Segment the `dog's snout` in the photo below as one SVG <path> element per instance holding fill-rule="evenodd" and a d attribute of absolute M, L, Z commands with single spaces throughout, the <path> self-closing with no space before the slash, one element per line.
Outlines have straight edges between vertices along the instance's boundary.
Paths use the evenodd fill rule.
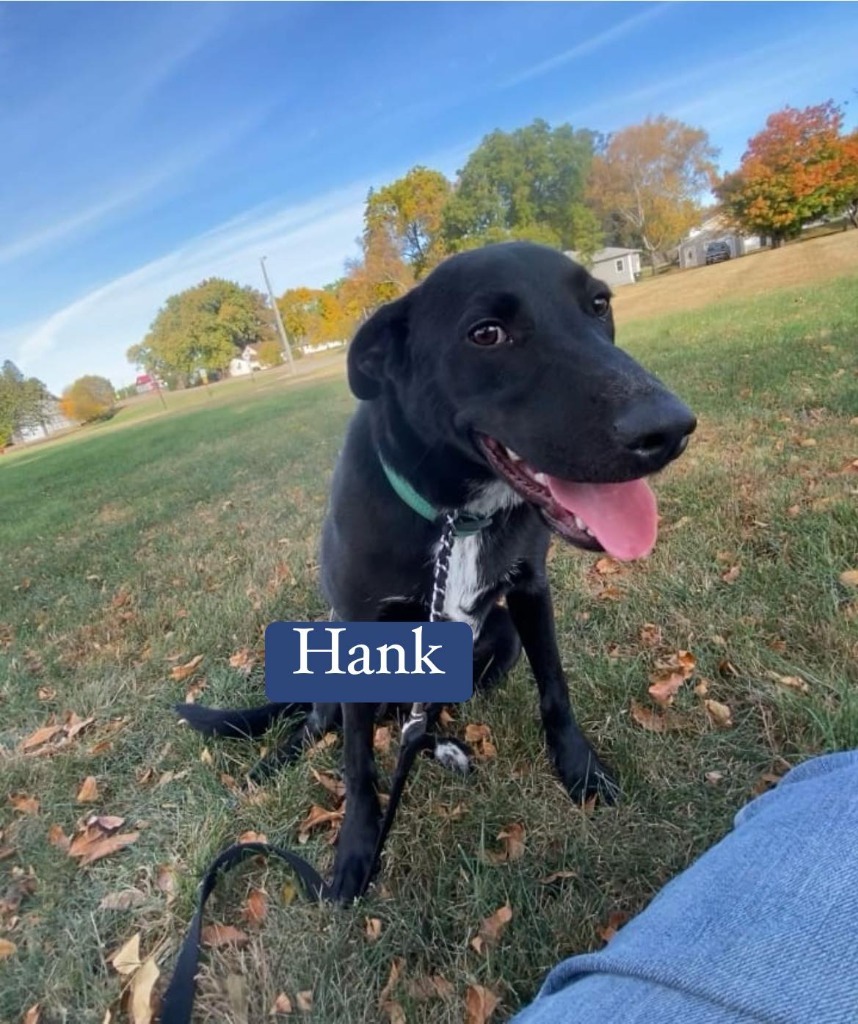
<path fill-rule="evenodd" d="M 657 469 L 679 456 L 686 448 L 691 434 L 696 427 L 696 419 L 692 413 L 679 399 L 669 393 L 653 395 L 642 401 L 638 401 L 615 421 L 616 436 L 621 445 L 644 464 L 643 468 Z"/>

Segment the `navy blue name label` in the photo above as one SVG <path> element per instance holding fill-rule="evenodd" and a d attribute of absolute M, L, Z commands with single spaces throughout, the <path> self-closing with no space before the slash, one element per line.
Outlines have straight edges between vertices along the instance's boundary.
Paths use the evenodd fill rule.
<path fill-rule="evenodd" d="M 265 634 L 265 688 L 269 700 L 279 702 L 308 702 L 454 703 L 466 701 L 473 695 L 473 634 L 469 624 L 461 622 L 276 622 L 269 624 Z"/>

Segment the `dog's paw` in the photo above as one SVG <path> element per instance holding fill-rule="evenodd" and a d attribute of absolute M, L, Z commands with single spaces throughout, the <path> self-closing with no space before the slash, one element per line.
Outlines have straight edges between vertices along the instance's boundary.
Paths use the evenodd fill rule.
<path fill-rule="evenodd" d="M 378 834 L 378 826 L 366 824 L 359 828 L 355 827 L 348 828 L 348 819 L 344 824 L 340 837 L 335 860 L 332 880 L 329 889 L 330 900 L 343 904 L 349 903 L 363 895 L 371 878 L 369 873 L 377 868 L 373 861 Z"/>
<path fill-rule="evenodd" d="M 431 750 L 432 757 L 445 768 L 467 776 L 473 768 L 473 752 L 468 745 L 458 740 L 446 737 L 436 740 Z"/>
<path fill-rule="evenodd" d="M 577 804 L 585 803 L 595 797 L 609 805 L 616 804 L 620 794 L 620 787 L 614 775 L 590 748 L 585 758 L 576 758 L 574 763 L 560 766 L 561 779 L 572 801 Z"/>

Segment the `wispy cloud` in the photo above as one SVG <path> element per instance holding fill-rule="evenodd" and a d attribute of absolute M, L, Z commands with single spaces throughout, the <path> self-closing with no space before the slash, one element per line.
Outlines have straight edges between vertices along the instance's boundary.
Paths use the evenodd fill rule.
<path fill-rule="evenodd" d="M 514 86 L 548 73 L 565 64 L 599 50 L 620 39 L 664 12 L 671 5 L 667 3 L 660 3 L 620 22 L 608 29 L 584 40 L 573 47 L 530 67 L 506 80 L 501 84 L 502 88 Z"/>
<path fill-rule="evenodd" d="M 25 372 L 41 377 L 56 391 L 84 372 L 102 373 L 118 382 L 129 380 L 133 372 L 123 356 L 128 346 L 140 341 L 166 297 L 193 285 L 206 277 L 221 276 L 260 287 L 259 256 L 267 255 L 270 274 L 278 291 L 297 284 L 320 285 L 341 274 L 344 257 L 349 254 L 349 242 L 360 233 L 367 183 L 361 183 L 306 203 L 282 209 L 259 209 L 232 220 L 169 253 L 78 298 L 34 328 L 12 332 L 4 339 L 15 347 L 15 360 Z"/>

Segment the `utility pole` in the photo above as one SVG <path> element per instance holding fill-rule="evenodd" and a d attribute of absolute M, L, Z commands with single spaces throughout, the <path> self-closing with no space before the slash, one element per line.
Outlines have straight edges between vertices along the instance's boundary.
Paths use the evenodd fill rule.
<path fill-rule="evenodd" d="M 282 320 L 267 272 L 265 261 L 267 257 L 264 256 L 260 258 L 260 263 L 269 296 L 273 309 L 279 334 L 289 366 L 290 372 L 294 374 L 295 370 L 292 353 Z"/>

